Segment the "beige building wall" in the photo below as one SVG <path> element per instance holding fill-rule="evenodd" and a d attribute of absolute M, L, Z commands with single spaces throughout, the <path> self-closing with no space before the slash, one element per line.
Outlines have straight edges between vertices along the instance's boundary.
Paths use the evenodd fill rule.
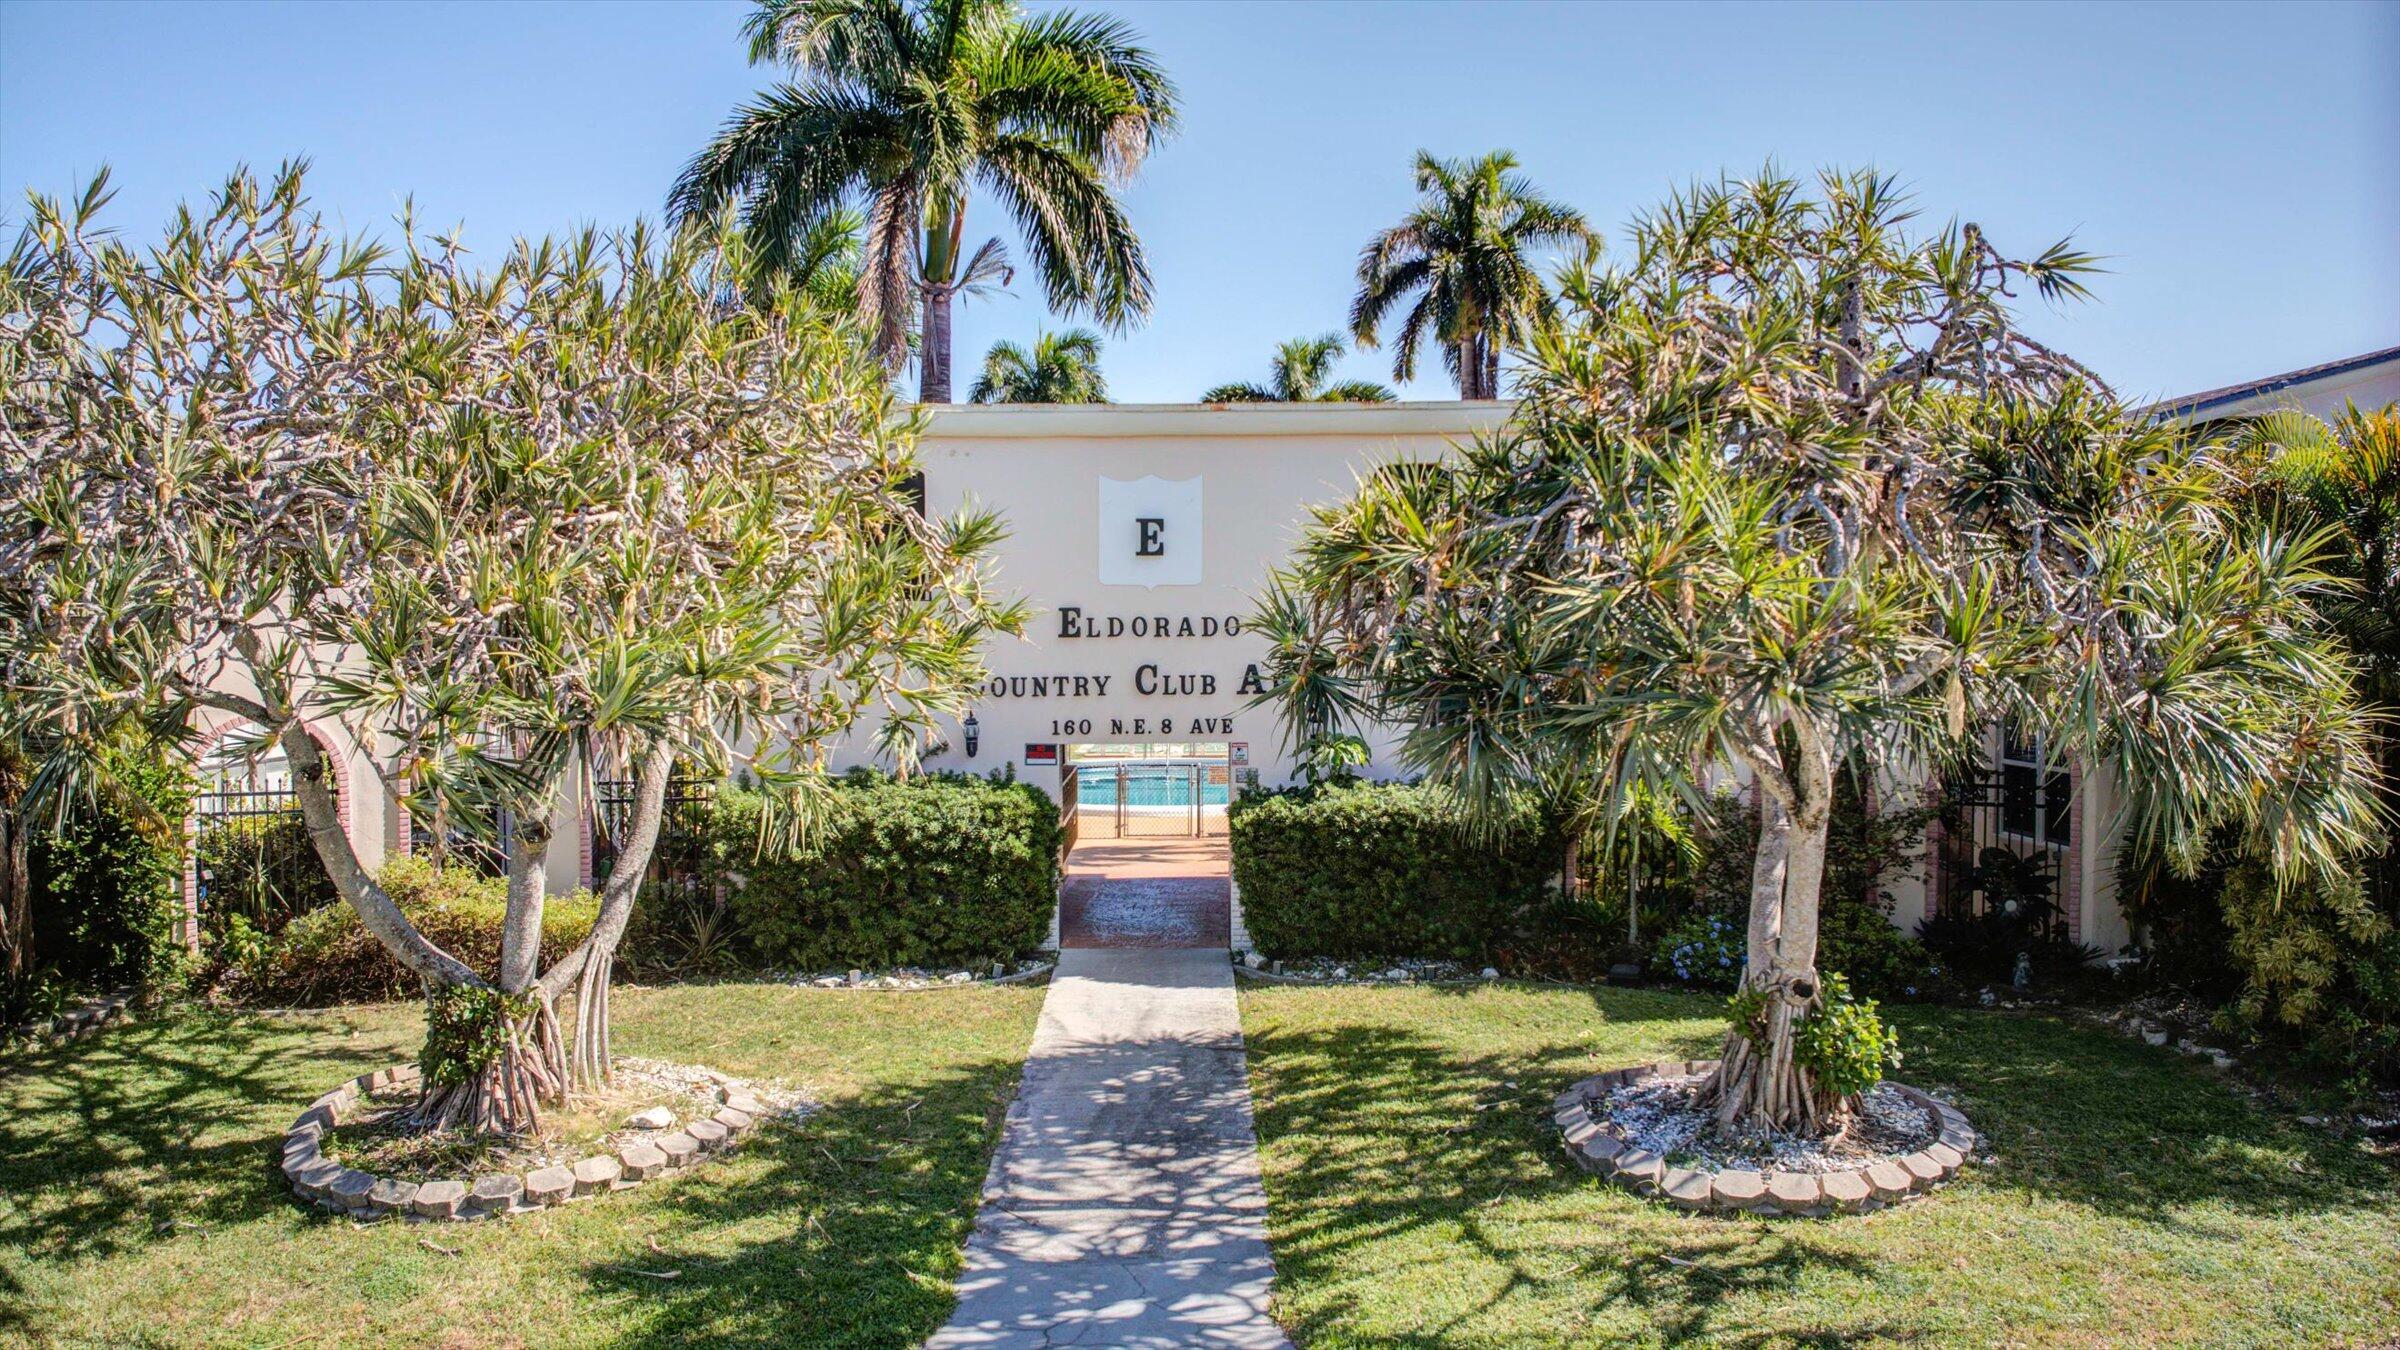
<path fill-rule="evenodd" d="M 1246 627 L 1270 569 L 1285 560 L 1313 506 L 1339 501 L 1381 464 L 1441 460 L 1456 443 L 1499 426 L 1505 410 L 1497 403 L 1443 403 L 1331 404 L 949 406 L 933 411 L 919 452 L 928 510 L 942 516 L 972 506 L 999 510 L 1010 532 L 997 557 L 998 586 L 1029 600 L 1033 612 L 1023 641 L 999 640 L 986 653 L 994 677 L 973 706 L 978 741 L 973 756 L 955 724 L 929 767 L 983 772 L 1014 762 L 1021 777 L 1056 792 L 1058 766 L 1028 763 L 1028 747 L 1221 741 L 1267 784 L 1288 781 L 1292 764 L 1270 708 L 1250 707 L 1264 646 Z M 843 748 L 838 763 L 870 762 L 863 736 Z M 1390 773 L 1388 740 L 1379 740 L 1375 770 Z"/>

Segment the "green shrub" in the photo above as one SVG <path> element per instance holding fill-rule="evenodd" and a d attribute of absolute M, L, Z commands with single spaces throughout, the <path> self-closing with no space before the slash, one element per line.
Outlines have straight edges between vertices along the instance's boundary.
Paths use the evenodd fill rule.
<path fill-rule="evenodd" d="M 2391 919 L 2376 910 L 2356 875 L 2331 885 L 2313 878 L 2278 887 L 2266 862 L 2244 857 L 2226 873 L 2221 896 L 2231 958 L 2246 980 L 2235 1008 L 2241 1018 L 2264 1032 L 2294 1041 L 2316 1066 L 2344 1077 L 2352 1090 L 2363 1093 L 2375 1080 L 2400 1081 L 2400 938 Z"/>
<path fill-rule="evenodd" d="M 418 997 L 422 992 L 422 981 L 397 960 L 345 902 L 293 919 L 233 971 L 234 991 L 252 1003 L 285 1006 L 310 1006 Z M 377 879 L 424 936 L 486 977 L 497 976 L 506 906 L 506 883 L 462 867 L 439 868 L 420 858 L 401 858 L 387 864 Z M 541 961 L 552 962 L 588 934 L 597 914 L 597 900 L 586 891 L 550 899 L 544 910 Z"/>
<path fill-rule="evenodd" d="M 113 757 L 107 769 L 112 787 L 92 800 L 73 803 L 61 828 L 33 835 L 30 846 L 32 949 L 39 980 L 78 990 L 129 984 L 150 985 L 174 979 L 184 966 L 176 929 L 182 912 L 182 826 L 190 808 L 191 780 L 175 765 L 126 754 Z"/>
<path fill-rule="evenodd" d="M 1262 951 L 1273 956 L 1411 956 L 1477 961 L 1527 927 L 1543 925 L 1553 902 L 1548 887 L 1558 873 L 1564 841 L 1529 808 L 1516 811 L 1486 832 L 1470 832 L 1463 805 L 1448 791 L 1421 785 L 1362 783 L 1250 799 L 1230 817 L 1233 874 L 1240 886 L 1247 929 Z"/>
<path fill-rule="evenodd" d="M 231 818 L 214 822 L 198 832 L 193 844 L 196 862 L 207 881 L 201 899 L 203 929 L 212 942 L 222 936 L 230 919 L 240 918 L 255 932 L 272 935 L 298 916 L 338 902 L 338 892 L 322 864 L 300 812 L 295 808 L 263 815 Z"/>
<path fill-rule="evenodd" d="M 1060 831 L 1056 803 L 1031 784 L 956 774 L 926 775 L 903 780 L 858 771 L 839 782 L 821 827 L 812 830 L 795 857 L 758 856 L 760 796 L 731 788 L 718 794 L 711 826 L 724 868 L 745 878 L 732 897 L 735 941 L 758 961 L 807 971 L 852 966 L 953 965 L 1021 954 L 1041 945 L 1057 894 Z"/>
<path fill-rule="evenodd" d="M 1794 1061 L 1808 1070 L 1821 1090 L 1843 1097 L 1865 1092 L 1902 1064 L 1898 1035 L 1881 1020 L 1875 1000 L 1854 1001 L 1848 981 L 1837 973 L 1823 976 L 1822 1002 L 1795 1026 Z"/>

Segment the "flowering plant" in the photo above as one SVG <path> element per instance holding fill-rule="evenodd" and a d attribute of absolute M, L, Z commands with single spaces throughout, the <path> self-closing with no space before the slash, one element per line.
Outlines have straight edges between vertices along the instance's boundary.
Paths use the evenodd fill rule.
<path fill-rule="evenodd" d="M 1739 980 L 1745 956 L 1746 937 L 1742 924 L 1731 916 L 1713 913 L 1697 913 L 1687 917 L 1663 936 L 1658 947 L 1662 959 L 1680 981 L 1711 988 L 1732 988 Z"/>

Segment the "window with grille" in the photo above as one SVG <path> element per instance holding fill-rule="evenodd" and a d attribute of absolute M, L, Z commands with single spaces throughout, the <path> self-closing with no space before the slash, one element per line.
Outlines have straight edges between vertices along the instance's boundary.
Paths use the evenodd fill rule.
<path fill-rule="evenodd" d="M 2002 729 L 1998 764 L 2001 792 L 2000 827 L 2006 833 L 2043 844 L 2064 847 L 2072 843 L 2072 774 L 2052 761 L 2046 738 L 2010 724 Z"/>

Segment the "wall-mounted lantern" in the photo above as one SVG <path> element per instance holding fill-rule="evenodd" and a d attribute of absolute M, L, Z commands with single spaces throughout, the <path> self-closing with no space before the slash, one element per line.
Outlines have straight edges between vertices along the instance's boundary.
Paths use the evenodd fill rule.
<path fill-rule="evenodd" d="M 979 723 L 971 710 L 963 719 L 962 726 L 966 758 L 973 759 L 977 754 L 980 740 Z"/>

